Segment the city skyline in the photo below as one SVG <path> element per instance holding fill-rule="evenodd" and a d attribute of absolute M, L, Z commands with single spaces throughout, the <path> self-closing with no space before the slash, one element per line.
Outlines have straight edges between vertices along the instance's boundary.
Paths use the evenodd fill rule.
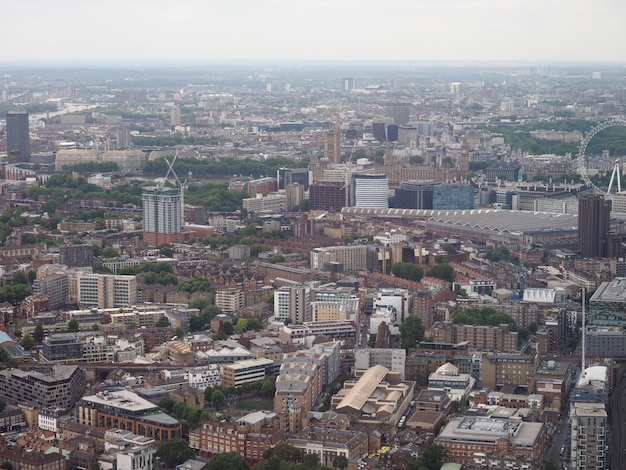
<path fill-rule="evenodd" d="M 279 0 L 226 2 L 222 0 L 211 2 L 192 0 L 176 3 L 161 1 L 65 1 L 62 8 L 55 2 L 33 0 L 29 2 L 6 2 L 3 9 L 5 37 L 20 38 L 0 51 L 0 63 L 38 63 L 118 61 L 369 61 L 525 61 L 608 62 L 626 61 L 626 53 L 621 46 L 621 33 L 626 25 L 626 4 L 613 0 L 600 0 L 592 6 L 579 0 L 568 2 L 461 0 L 429 0 L 418 2 L 400 0 L 390 5 L 368 1 L 345 0 L 341 2 L 315 1 L 290 2 Z"/>

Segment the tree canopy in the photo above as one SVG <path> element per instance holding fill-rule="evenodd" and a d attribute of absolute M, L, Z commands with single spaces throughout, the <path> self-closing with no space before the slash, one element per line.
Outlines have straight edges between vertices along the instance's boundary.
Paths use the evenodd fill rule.
<path fill-rule="evenodd" d="M 433 266 L 428 272 L 428 276 L 442 279 L 451 282 L 454 280 L 454 268 L 450 264 L 446 263 L 438 263 Z"/>
<path fill-rule="evenodd" d="M 402 340 L 402 348 L 407 349 L 415 348 L 418 341 L 421 341 L 424 335 L 425 328 L 421 319 L 415 315 L 409 315 L 400 326 L 399 328 Z"/>
<path fill-rule="evenodd" d="M 426 447 L 420 456 L 408 462 L 406 468 L 408 470 L 439 470 L 441 467 L 448 451 L 443 445 L 437 444 L 431 444 Z"/>
<path fill-rule="evenodd" d="M 414 263 L 404 262 L 400 262 L 393 264 L 391 272 L 394 276 L 413 281 L 417 282 L 421 281 L 424 274 L 423 268 L 419 265 Z"/>
<path fill-rule="evenodd" d="M 474 325 L 484 325 L 497 326 L 503 324 L 508 324 L 511 331 L 516 331 L 517 327 L 515 322 L 511 316 L 505 313 L 496 310 L 490 307 L 471 307 L 455 314 L 453 318 L 453 323 L 457 324 Z"/>
<path fill-rule="evenodd" d="M 247 470 L 250 468 L 245 458 L 237 453 L 233 452 L 227 452 L 216 455 L 212 458 L 207 466 L 207 470 L 222 470 L 226 469 L 231 470 Z"/>
<path fill-rule="evenodd" d="M 194 450 L 190 448 L 188 443 L 185 439 L 179 438 L 159 442 L 156 451 L 156 456 L 166 463 L 167 468 L 174 468 L 178 465 L 195 456 Z"/>

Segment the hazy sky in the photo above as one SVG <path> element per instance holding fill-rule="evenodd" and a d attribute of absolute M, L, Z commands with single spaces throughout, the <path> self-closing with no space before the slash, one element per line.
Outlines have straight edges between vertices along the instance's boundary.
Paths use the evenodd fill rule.
<path fill-rule="evenodd" d="M 370 0 L 0 0 L 2 43 L 0 47 L 0 61 L 137 60 L 308 60 L 501 60 L 626 61 L 626 0 Z"/>

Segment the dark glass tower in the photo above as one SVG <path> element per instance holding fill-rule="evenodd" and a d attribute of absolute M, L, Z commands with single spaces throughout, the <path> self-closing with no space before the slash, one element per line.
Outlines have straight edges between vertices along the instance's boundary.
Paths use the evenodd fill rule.
<path fill-rule="evenodd" d="M 578 224 L 579 250 L 582 258 L 602 258 L 607 256 L 607 240 L 610 224 L 610 208 L 605 203 L 604 196 L 591 194 L 586 195 L 579 199 Z"/>
<path fill-rule="evenodd" d="M 21 161 L 28 161 L 30 158 L 29 122 L 28 113 L 24 111 L 9 111 L 6 115 L 7 149 L 7 155 L 16 154 L 21 155 Z"/>

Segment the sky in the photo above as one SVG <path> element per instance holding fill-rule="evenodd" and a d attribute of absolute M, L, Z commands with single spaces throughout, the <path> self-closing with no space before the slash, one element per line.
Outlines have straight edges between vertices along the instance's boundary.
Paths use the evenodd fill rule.
<path fill-rule="evenodd" d="M 626 62 L 626 1 L 619 0 L 362 0 L 0 0 L 0 28 L 3 40 L 0 49 L 0 62 L 135 61 L 366 61 L 390 60 L 399 61 L 514 61 L 527 62 L 560 61 L 593 62 Z"/>

